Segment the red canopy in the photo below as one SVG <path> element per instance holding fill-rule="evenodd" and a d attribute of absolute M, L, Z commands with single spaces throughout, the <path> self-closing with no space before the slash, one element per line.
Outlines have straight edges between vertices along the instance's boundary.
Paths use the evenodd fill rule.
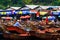
<path fill-rule="evenodd" d="M 22 16 L 19 18 L 25 19 L 26 18 L 30 18 L 30 16 L 28 15 L 24 16 Z"/>
<path fill-rule="evenodd" d="M 4 19 L 9 20 L 14 18 L 11 17 L 2 17 L 2 19 Z"/>
<path fill-rule="evenodd" d="M 22 19 L 23 19 L 27 18 L 24 16 L 19 17 Z"/>
<path fill-rule="evenodd" d="M 24 16 L 27 18 L 30 18 L 30 16 L 28 15 Z"/>

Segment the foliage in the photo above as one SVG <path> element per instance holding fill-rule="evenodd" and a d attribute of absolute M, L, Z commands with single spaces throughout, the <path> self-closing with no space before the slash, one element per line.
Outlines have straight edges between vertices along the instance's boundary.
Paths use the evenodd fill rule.
<path fill-rule="evenodd" d="M 25 5 L 25 4 L 29 4 L 38 5 L 54 5 L 59 6 L 60 4 L 60 0 L 0 0 L 0 9 L 5 9 L 10 6 L 20 6 L 21 7 Z"/>

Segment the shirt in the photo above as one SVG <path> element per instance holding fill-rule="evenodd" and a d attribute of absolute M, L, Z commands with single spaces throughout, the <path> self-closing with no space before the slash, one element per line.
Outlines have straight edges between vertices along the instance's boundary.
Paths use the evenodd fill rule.
<path fill-rule="evenodd" d="M 22 25 L 18 22 L 17 22 L 12 26 L 15 26 L 20 27 Z"/>

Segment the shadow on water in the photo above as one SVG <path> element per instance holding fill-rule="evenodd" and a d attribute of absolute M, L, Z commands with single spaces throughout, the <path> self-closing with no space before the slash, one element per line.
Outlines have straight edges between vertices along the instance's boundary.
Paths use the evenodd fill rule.
<path fill-rule="evenodd" d="M 35 36 L 23 37 L 19 39 L 15 39 L 3 38 L 2 34 L 0 37 L 0 40 L 52 40 L 52 39 L 46 39 L 35 37 Z M 54 38 L 53 40 L 56 40 Z"/>

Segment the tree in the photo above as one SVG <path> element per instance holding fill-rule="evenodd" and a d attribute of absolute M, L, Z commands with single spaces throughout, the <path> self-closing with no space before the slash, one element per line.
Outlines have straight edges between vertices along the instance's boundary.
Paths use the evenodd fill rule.
<path fill-rule="evenodd" d="M 0 7 L 1 9 L 5 9 L 9 4 L 10 6 L 11 0 L 0 0 Z"/>
<path fill-rule="evenodd" d="M 24 0 L 23 1 L 25 4 L 29 4 L 33 1 L 31 0 Z"/>
<path fill-rule="evenodd" d="M 57 0 L 53 2 L 52 5 L 59 6 L 60 6 L 60 0 Z"/>
<path fill-rule="evenodd" d="M 59 6 L 60 4 L 60 0 L 0 0 L 0 9 L 4 9 L 8 7 L 9 6 L 20 6 L 21 7 L 27 4 L 31 5 L 29 4 L 31 4 L 35 5 L 33 4 L 42 5 L 54 5 Z"/>

